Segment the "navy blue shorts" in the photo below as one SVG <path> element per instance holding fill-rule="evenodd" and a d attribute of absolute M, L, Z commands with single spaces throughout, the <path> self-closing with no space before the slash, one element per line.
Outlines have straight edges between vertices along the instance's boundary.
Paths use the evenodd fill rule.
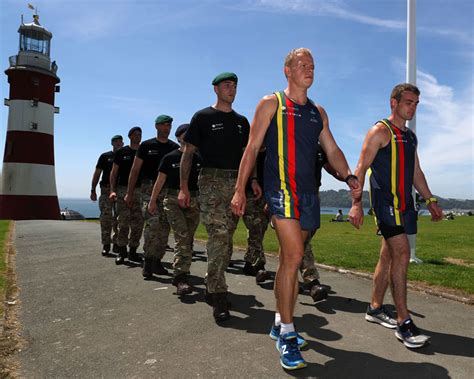
<path fill-rule="evenodd" d="M 407 210 L 403 212 L 396 212 L 392 206 L 388 205 L 383 207 L 374 208 L 375 215 L 377 224 L 381 232 L 385 239 L 404 233 L 409 235 L 417 233 L 417 212 L 414 210 Z"/>
<path fill-rule="evenodd" d="M 267 203 L 270 214 L 282 219 L 294 219 L 299 220 L 301 228 L 304 230 L 313 231 L 320 227 L 320 207 L 319 198 L 316 193 L 302 193 L 292 196 L 282 190 L 274 191 L 273 189 L 269 191 L 265 191 L 264 195 Z"/>

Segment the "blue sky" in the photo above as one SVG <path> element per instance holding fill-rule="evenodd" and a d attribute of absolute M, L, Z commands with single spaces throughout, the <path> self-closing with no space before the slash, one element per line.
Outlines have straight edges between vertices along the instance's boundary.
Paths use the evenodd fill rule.
<path fill-rule="evenodd" d="M 181 0 L 168 1 L 136 0 L 43 0 L 32 3 L 38 7 L 41 24 L 53 33 L 51 56 L 57 63 L 62 86 L 55 103 L 62 110 L 55 117 L 55 148 L 57 189 L 60 197 L 88 198 L 91 179 L 98 156 L 110 148 L 110 137 L 115 134 L 125 135 L 132 126 L 141 125 L 145 139 L 155 136 L 154 118 L 163 113 L 174 116 L 174 127 L 189 121 L 195 111 L 214 103 L 215 97 L 210 82 L 215 75 L 223 71 L 235 71 L 239 77 L 239 86 L 234 108 L 251 120 L 257 103 L 263 95 L 285 88 L 286 82 L 282 70 L 284 56 L 294 47 L 307 47 L 312 50 L 316 65 L 315 81 L 308 94 L 329 113 L 331 129 L 353 170 L 356 165 L 364 136 L 374 122 L 389 114 L 389 94 L 395 84 L 405 81 L 406 43 L 406 0 L 299 0 L 293 1 L 267 0 L 241 1 Z M 417 119 L 420 160 L 433 193 L 445 197 L 474 199 L 473 77 L 474 67 L 474 6 L 472 0 L 417 0 L 417 83 L 422 92 Z M 25 0 L 0 0 L 1 60 L 4 69 L 8 68 L 8 58 L 18 52 L 18 30 L 21 13 L 29 23 L 32 16 Z M 8 108 L 1 105 L 0 146 L 4 147 Z M 346 188 L 326 175 L 323 179 L 323 190 Z M 4 74 L 1 83 L 2 98 L 9 98 L 7 78 Z"/>

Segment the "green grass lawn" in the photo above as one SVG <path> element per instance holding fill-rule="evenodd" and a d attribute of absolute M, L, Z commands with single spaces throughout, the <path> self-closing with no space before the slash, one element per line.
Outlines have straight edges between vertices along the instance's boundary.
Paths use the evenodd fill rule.
<path fill-rule="evenodd" d="M 3 317 L 3 302 L 4 297 L 6 288 L 6 269 L 5 244 L 9 228 L 10 221 L 4 220 L 0 220 L 0 298 L 2 302 L 0 305 L 0 317 Z"/>
<path fill-rule="evenodd" d="M 435 223 L 430 221 L 429 217 L 423 217 L 419 219 L 417 241 L 417 256 L 425 262 L 421 265 L 410 264 L 408 279 L 459 290 L 474 295 L 474 217 L 457 217 L 453 220 Z M 348 223 L 336 223 L 328 222 L 334 215 L 322 215 L 321 226 L 312 242 L 313 250 L 318 263 L 372 273 L 376 264 L 380 247 L 380 237 L 375 234 L 376 228 L 372 217 L 366 216 L 364 225 L 360 230 L 356 230 Z M 274 230 L 268 229 L 264 241 L 265 252 L 278 252 L 278 244 Z M 240 222 L 234 237 L 234 246 L 246 247 L 246 230 L 242 222 Z M 203 239 L 208 238 L 204 228 L 201 224 L 196 234 L 196 238 Z M 445 258 L 465 263 L 465 265 L 450 263 Z"/>

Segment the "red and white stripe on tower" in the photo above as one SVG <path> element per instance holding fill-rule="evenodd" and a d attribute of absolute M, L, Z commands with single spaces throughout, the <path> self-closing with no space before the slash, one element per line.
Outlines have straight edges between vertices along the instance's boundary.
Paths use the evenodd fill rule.
<path fill-rule="evenodd" d="M 5 99 L 5 105 L 9 106 L 8 121 L 0 191 L 0 219 L 24 220 L 29 219 L 60 219 L 60 213 L 55 180 L 54 155 L 54 114 L 60 111 L 54 105 L 55 92 L 59 91 L 56 62 L 50 60 L 50 42 L 53 35 L 39 23 L 38 15 L 34 15 L 32 23 L 26 24 L 22 22 L 18 31 L 20 35 L 20 49 L 17 55 L 10 57 L 10 67 L 5 71 L 10 85 L 9 99 Z"/>

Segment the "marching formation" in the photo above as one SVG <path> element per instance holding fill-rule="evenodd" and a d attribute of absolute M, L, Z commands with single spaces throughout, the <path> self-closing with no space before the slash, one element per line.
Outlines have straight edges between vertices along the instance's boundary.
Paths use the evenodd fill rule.
<path fill-rule="evenodd" d="M 366 320 L 395 330 L 395 336 L 410 348 L 422 347 L 430 340 L 414 325 L 407 308 L 407 272 L 410 255 L 407 234 L 416 233 L 416 215 L 412 194 L 412 186 L 425 198 L 434 222 L 442 219 L 442 211 L 430 191 L 418 159 L 416 135 L 404 125 L 414 117 L 420 96 L 418 88 L 410 84 L 396 85 L 390 97 L 391 115 L 377 122 L 368 132 L 354 174 L 350 169 L 345 157 L 332 135 L 326 110 L 306 96 L 314 80 L 314 62 L 310 49 L 298 48 L 288 54 L 284 63 L 284 73 L 288 83 L 286 89 L 263 97 L 257 106 L 252 124 L 232 108 L 237 91 L 238 76 L 228 71 L 215 77 L 212 84 L 216 97 L 216 104 L 195 112 L 189 124 L 180 125 L 174 133 L 179 145 L 169 139 L 173 118 L 167 115 L 159 115 L 155 121 L 156 137 L 142 142 L 142 129 L 137 126 L 129 130 L 130 145 L 123 146 L 123 138 L 118 135 L 111 138 L 113 150 L 100 155 L 92 180 L 91 200 L 97 201 L 96 187 L 101 176 L 99 205 L 103 255 L 108 255 L 111 250 L 117 254 L 116 264 L 123 264 L 126 259 L 139 263 L 143 260 L 137 251 L 142 233 L 144 238 L 143 278 L 148 280 L 154 275 L 167 275 L 168 271 L 162 264 L 171 228 L 174 234 L 173 284 L 179 297 L 194 291 L 189 279 L 192 261 L 194 234 L 200 221 L 205 226 L 208 236 L 207 247 L 206 302 L 212 306 L 215 321 L 221 323 L 231 318 L 225 273 L 231 262 L 234 233 L 240 216 L 248 230 L 248 244 L 243 272 L 261 282 L 270 278 L 266 271 L 263 239 L 269 225 L 275 229 L 279 244 L 279 262 L 275 278 L 276 313 L 268 334 L 275 340 L 282 367 L 289 370 L 306 367 L 301 351 L 307 343 L 294 327 L 293 315 L 299 289 L 298 270 L 302 275 L 304 287 L 316 302 L 327 297 L 327 286 L 321 286 L 310 243 L 320 225 L 319 187 L 323 168 L 337 179 L 346 183 L 351 192 L 353 205 L 348 219 L 357 229 L 363 224 L 362 192 L 367 170 L 370 178 L 371 203 L 378 227 L 383 237 L 380 258 L 375 271 L 372 298 L 365 316 Z M 383 305 L 384 294 L 390 283 L 397 315 L 395 319 Z"/>

